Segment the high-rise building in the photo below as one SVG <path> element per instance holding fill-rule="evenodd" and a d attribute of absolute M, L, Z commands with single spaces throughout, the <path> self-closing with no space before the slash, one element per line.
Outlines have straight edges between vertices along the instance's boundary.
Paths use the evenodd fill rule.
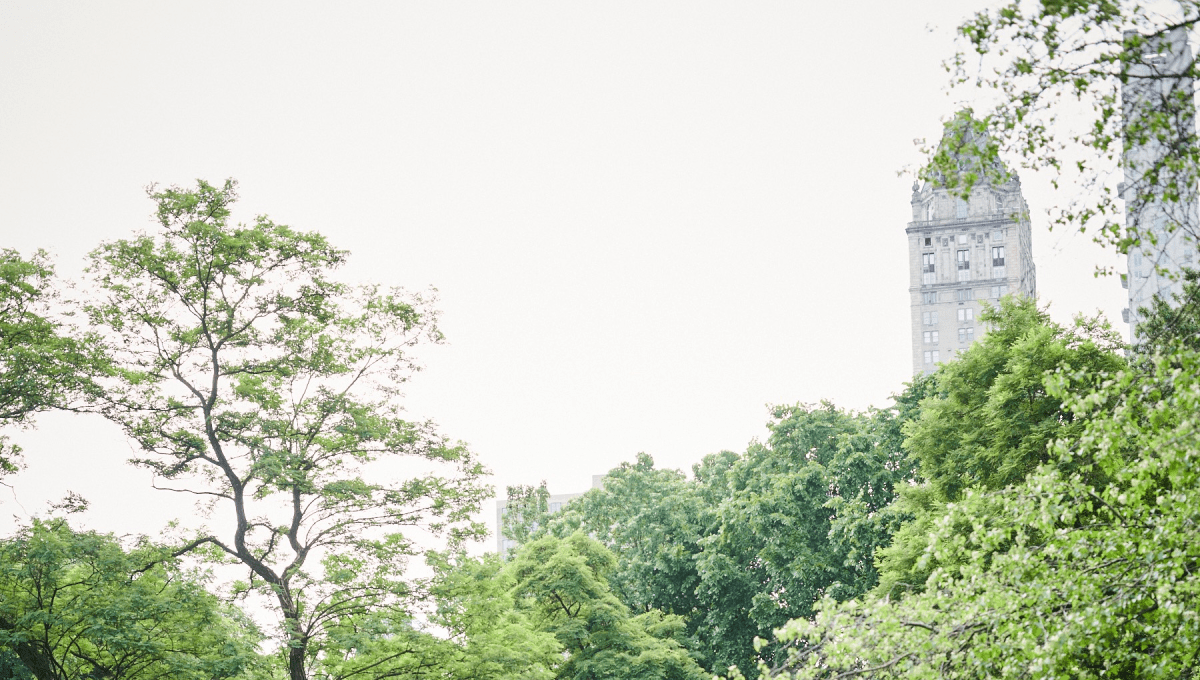
<path fill-rule="evenodd" d="M 979 320 L 982 300 L 996 301 L 1006 294 L 1036 295 L 1035 276 L 1028 211 L 1017 176 L 998 165 L 977 174 L 985 178 L 974 186 L 966 200 L 931 181 L 913 184 L 911 221 L 906 228 L 909 244 L 913 363 L 914 374 L 933 372 L 938 364 L 950 360 L 986 332 Z M 979 163 L 973 158 L 963 158 L 961 163 Z"/>
<path fill-rule="evenodd" d="M 1200 234 L 1200 220 L 1197 215 L 1196 171 L 1189 163 L 1177 164 L 1180 147 L 1196 147 L 1194 84 L 1189 72 L 1194 63 L 1184 27 L 1162 34 L 1143 38 L 1141 58 L 1129 64 L 1126 84 L 1122 88 L 1122 104 L 1125 123 L 1122 163 L 1124 174 L 1120 192 L 1125 204 L 1126 230 L 1140 241 L 1127 252 L 1127 273 L 1121 281 L 1128 290 L 1128 308 L 1122 311 L 1124 320 L 1130 324 L 1130 342 L 1137 343 L 1138 310 L 1149 307 L 1154 296 L 1173 303 L 1173 296 L 1181 292 L 1180 269 L 1200 267 L 1196 236 Z M 1127 42 L 1138 38 L 1136 31 L 1124 34 Z M 1175 200 L 1164 200 L 1163 195 L 1173 195 Z"/>

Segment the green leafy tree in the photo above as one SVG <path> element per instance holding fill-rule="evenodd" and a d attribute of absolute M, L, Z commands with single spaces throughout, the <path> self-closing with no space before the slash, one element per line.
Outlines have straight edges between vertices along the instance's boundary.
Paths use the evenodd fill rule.
<path fill-rule="evenodd" d="M 792 618 L 810 616 L 812 605 L 826 593 L 838 599 L 854 597 L 875 585 L 874 550 L 886 544 L 899 521 L 882 512 L 893 501 L 895 485 L 913 477 L 913 465 L 900 446 L 900 412 L 897 408 L 861 414 L 844 412 L 827 403 L 818 406 L 775 407 L 767 443 L 754 443 L 720 478 L 730 492 L 716 509 L 716 529 L 702 540 L 702 550 L 696 557 L 700 580 L 697 592 L 702 603 L 702 633 L 715 670 L 751 665 L 756 652 L 749 643 Z M 771 656 L 771 647 L 759 652 Z"/>
<path fill-rule="evenodd" d="M 52 409 L 77 408 L 100 395 L 95 376 L 106 371 L 106 360 L 94 336 L 75 337 L 64 327 L 63 310 L 55 305 L 59 298 L 54 288 L 54 272 L 46 253 L 41 250 L 29 258 L 23 258 L 15 251 L 3 248 L 0 252 L 0 425 L 27 425 L 34 414 Z M 0 475 L 17 470 L 20 450 L 0 436 Z"/>
<path fill-rule="evenodd" d="M 1186 349 L 1157 356 L 1147 371 L 1123 369 L 1113 373 L 1060 370 L 1047 381 L 1047 389 L 1082 426 L 1054 443 L 1052 461 L 1038 467 L 1023 484 L 992 491 L 969 489 L 936 526 L 929 550 L 938 562 L 961 565 L 955 570 L 935 569 L 925 591 L 899 601 L 880 598 L 841 603 L 824 602 L 815 620 L 792 620 L 779 634 L 792 648 L 785 662 L 768 671 L 781 678 L 1110 678 L 1193 678 L 1200 667 L 1200 583 L 1195 570 L 1200 550 L 1193 538 L 1200 506 L 1200 470 L 1194 461 L 1200 442 L 1195 416 L 1200 410 L 1200 354 Z"/>
<path fill-rule="evenodd" d="M 1182 292 L 1169 300 L 1155 295 L 1148 307 L 1139 310 L 1138 335 L 1140 339 L 1134 349 L 1138 357 L 1143 359 L 1178 348 L 1200 350 L 1200 270 L 1189 269 L 1183 272 Z"/>
<path fill-rule="evenodd" d="M 331 627 L 330 639 L 315 675 L 332 680 L 359 678 L 442 678 L 448 680 L 551 680 L 562 663 L 562 648 L 552 634 L 537 629 L 528 612 L 518 607 L 512 593 L 516 581 L 497 554 L 481 558 L 449 557 L 434 554 L 429 557 L 436 574 L 429 585 L 428 599 L 433 608 L 424 623 L 402 612 L 375 612 L 343 618 Z"/>
<path fill-rule="evenodd" d="M 744 455 L 724 452 L 708 456 L 694 468 L 691 481 L 679 471 L 656 469 L 649 455 L 640 454 L 635 463 L 624 464 L 606 474 L 603 488 L 589 491 L 552 519 L 548 532 L 563 539 L 580 530 L 604 544 L 617 558 L 607 578 L 614 595 L 633 611 L 660 611 L 683 618 L 686 644 L 708 669 L 721 672 L 733 664 L 752 664 L 756 654 L 750 642 L 796 615 L 805 615 L 824 592 L 850 598 L 875 585 L 874 552 L 886 544 L 904 517 L 887 512 L 895 484 L 914 477 L 914 461 L 902 451 L 901 424 L 913 418 L 930 381 L 921 378 L 897 398 L 895 407 L 861 414 L 846 413 L 830 405 L 776 407 L 767 443 L 753 443 Z"/>
<path fill-rule="evenodd" d="M 707 504 L 699 493 L 699 484 L 688 480 L 679 470 L 655 469 L 653 458 L 641 452 L 634 463 L 624 463 L 606 473 L 602 488 L 591 490 L 570 504 L 550 522 L 550 533 L 564 539 L 576 531 L 582 531 L 607 547 L 618 558 L 607 579 L 614 595 L 634 612 L 647 612 L 654 609 L 686 617 L 690 638 L 700 621 L 701 602 L 695 593 L 700 581 L 695 560 L 701 549 L 699 542 L 712 525 L 714 506 Z"/>
<path fill-rule="evenodd" d="M 36 521 L 0 543 L 0 650 L 8 651 L 9 677 L 31 677 L 41 680 L 108 678 L 115 680 L 247 678 L 259 663 L 255 648 L 260 639 L 255 629 L 205 590 L 202 578 L 164 557 L 163 548 L 144 542 L 126 552 L 111 535 L 73 531 L 63 519 Z"/>
<path fill-rule="evenodd" d="M 423 297 L 373 285 L 351 286 L 329 278 L 347 256 L 318 234 L 300 232 L 261 216 L 249 225 L 229 223 L 236 186 L 230 181 L 220 188 L 201 181 L 195 189 L 151 190 L 159 228 L 155 232 L 106 243 L 92 253 L 90 271 L 97 289 L 88 309 L 94 326 L 104 333 L 113 352 L 118 378 L 110 387 L 116 406 L 106 411 L 145 452 L 134 462 L 153 470 L 164 488 L 198 494 L 225 527 L 201 535 L 178 550 L 210 549 L 250 571 L 240 591 L 264 595 L 276 612 L 290 679 L 304 680 L 325 639 L 325 625 L 354 614 L 399 607 L 412 592 L 405 577 L 406 559 L 420 551 L 406 531 L 417 529 L 458 541 L 484 532 L 469 516 L 491 492 L 480 480 L 485 471 L 466 448 L 439 435 L 431 424 L 402 418 L 398 389 L 415 368 L 408 350 L 421 340 L 440 341 L 434 310 Z"/>
<path fill-rule="evenodd" d="M 548 536 L 532 541 L 521 549 L 510 565 L 515 582 L 514 593 L 521 604 L 532 612 L 532 619 L 539 628 L 554 635 L 567 655 L 555 677 L 565 680 L 599 680 L 613 678 L 637 680 L 701 680 L 708 677 L 681 643 L 684 623 L 679 617 L 653 610 L 634 616 L 611 592 L 607 580 L 616 563 L 614 556 L 598 542 L 578 532 L 564 539 Z"/>
<path fill-rule="evenodd" d="M 513 541 L 518 546 L 527 543 L 532 535 L 546 526 L 550 516 L 549 507 L 549 492 L 544 481 L 539 486 L 525 485 L 508 486 L 500 531 L 503 537 Z"/>
<path fill-rule="evenodd" d="M 1021 483 L 1030 472 L 1051 459 L 1049 447 L 1056 439 L 1077 434 L 1083 426 L 1063 405 L 1062 398 L 1046 390 L 1045 375 L 1058 371 L 1112 372 L 1123 368 L 1125 361 L 1118 351 L 1122 345 L 1102 320 L 1079 318 L 1071 328 L 1056 324 L 1029 298 L 1005 297 L 996 308 L 987 309 L 979 317 L 991 330 L 952 362 L 943 365 L 934 376 L 930 394 L 920 404 L 920 414 L 904 427 L 905 447 L 919 463 L 924 484 L 904 486 L 893 512 L 910 516 L 889 545 L 880 551 L 881 595 L 898 595 L 905 589 L 920 588 L 935 566 L 925 556 L 929 535 L 945 513 L 947 504 L 958 501 L 967 488 L 994 490 Z"/>

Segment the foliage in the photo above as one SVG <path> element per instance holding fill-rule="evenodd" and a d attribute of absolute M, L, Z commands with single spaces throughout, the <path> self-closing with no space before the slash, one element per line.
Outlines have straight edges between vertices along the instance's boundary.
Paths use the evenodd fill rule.
<path fill-rule="evenodd" d="M 1071 328 L 1056 324 L 1029 298 L 1005 297 L 996 308 L 985 309 L 980 318 L 991 330 L 952 362 L 942 365 L 933 378 L 936 385 L 920 405 L 920 415 L 905 426 L 905 447 L 919 462 L 924 484 L 904 486 L 892 511 L 911 516 L 889 546 L 880 551 L 881 595 L 899 595 L 897 587 L 920 588 L 936 564 L 925 557 L 928 536 L 945 511 L 946 504 L 960 499 L 967 488 L 994 490 L 1021 483 L 1030 472 L 1051 459 L 1047 447 L 1058 438 L 1076 435 L 1083 427 L 1062 404 L 1062 398 L 1047 391 L 1044 382 L 1047 372 L 1088 370 L 1095 372 L 1116 371 L 1125 364 L 1118 352 L 1121 345 L 1103 320 L 1079 318 Z"/>
<path fill-rule="evenodd" d="M 708 677 L 680 642 L 684 622 L 678 617 L 653 610 L 634 616 L 610 591 L 606 577 L 615 565 L 615 557 L 598 542 L 577 532 L 564 539 L 548 536 L 533 541 L 521 549 L 510 565 L 515 582 L 514 592 L 520 604 L 529 609 L 533 621 L 540 629 L 553 634 L 567 655 L 555 677 L 565 680 L 598 680 L 618 677 L 633 680 L 701 680 Z"/>
<path fill-rule="evenodd" d="M 544 481 L 539 486 L 519 485 L 506 487 L 506 500 L 500 530 L 503 537 L 512 541 L 517 545 L 524 545 L 538 529 L 545 526 L 549 518 L 549 492 Z"/>
<path fill-rule="evenodd" d="M 710 631 L 714 668 L 721 669 L 753 659 L 749 642 L 796 616 L 810 616 L 812 604 L 826 594 L 838 599 L 854 597 L 875 585 L 876 574 L 872 559 L 876 548 L 887 543 L 895 527 L 881 511 L 892 502 L 894 485 L 913 476 L 913 465 L 901 449 L 895 411 L 888 410 L 862 414 L 844 413 L 827 403 L 817 407 L 796 406 L 775 408 L 767 443 L 754 443 L 727 473 L 730 494 L 716 509 L 717 530 L 703 540 L 703 550 L 697 557 L 704 629 Z"/>
<path fill-rule="evenodd" d="M 256 663 L 257 631 L 205 590 L 203 581 L 162 556 L 163 549 L 145 542 L 126 552 L 112 536 L 72 530 L 63 519 L 34 522 L 0 544 L 0 650 L 6 650 L 9 672 L 15 677 L 33 677 L 39 680 L 65 680 L 102 677 L 122 680 L 244 678 Z"/>
<path fill-rule="evenodd" d="M 329 276 L 347 257 L 319 234 L 299 232 L 260 215 L 253 224 L 235 226 L 228 221 L 236 193 L 232 181 L 219 188 L 200 181 L 195 189 L 150 190 L 157 208 L 158 232 L 103 244 L 92 253 L 90 271 L 98 290 L 87 311 L 112 348 L 118 380 L 110 386 L 116 406 L 106 411 L 145 452 L 136 462 L 152 470 L 167 488 L 198 494 L 228 521 L 223 532 L 205 533 L 178 550 L 211 549 L 250 570 L 240 592 L 256 592 L 274 601 L 291 680 L 303 680 L 321 645 L 327 622 L 398 606 L 411 592 L 404 576 L 406 559 L 419 551 L 405 527 L 448 537 L 452 543 L 483 532 L 469 517 L 489 491 L 479 480 L 484 471 L 465 446 L 447 441 L 430 424 L 403 419 L 397 392 L 414 367 L 407 351 L 420 340 L 440 341 L 434 311 L 423 297 L 369 285 L 355 287 L 333 281 Z"/>
<path fill-rule="evenodd" d="M 1200 470 L 1195 461 L 1200 442 L 1195 416 L 1200 410 L 1200 353 L 1182 349 L 1171 356 L 1157 355 L 1148 374 L 1126 369 L 1108 374 L 1060 371 L 1046 382 L 1051 396 L 1062 401 L 1082 428 L 1054 444 L 1054 461 L 1039 467 L 1024 484 L 995 491 L 968 491 L 939 523 L 930 549 L 941 562 L 963 564 L 957 575 L 939 569 L 931 576 L 928 591 L 897 601 L 881 599 L 844 603 L 824 602 L 815 621 L 794 620 L 779 633 L 792 647 L 791 657 L 774 675 L 789 678 L 871 677 L 878 678 L 1101 678 L 1190 678 L 1200 666 L 1200 588 L 1195 569 L 1200 550 L 1193 538 L 1200 511 Z M 952 528 L 960 522 L 972 527 L 966 535 Z"/>
<path fill-rule="evenodd" d="M 11 249 L 0 249 L 0 424 L 26 425 L 33 414 L 51 409 L 75 408 L 98 396 L 99 389 L 92 377 L 106 371 L 106 360 L 93 336 L 74 337 L 64 328 L 62 312 L 52 305 L 56 300 L 53 268 L 46 253 L 41 251 L 26 259 Z M 0 437 L 0 475 L 17 470 L 19 449 Z"/>
<path fill-rule="evenodd" d="M 699 541 L 712 522 L 712 508 L 701 500 L 696 484 L 688 481 L 684 474 L 676 470 L 655 469 L 651 456 L 641 452 L 634 463 L 624 463 L 606 473 L 602 488 L 592 490 L 572 502 L 550 522 L 550 533 L 565 539 L 576 531 L 582 531 L 614 552 L 618 559 L 607 578 L 614 595 L 634 612 L 646 612 L 654 609 L 689 617 L 689 631 L 694 632 L 695 615 L 702 608 L 695 592 L 699 582 L 694 558 L 700 551 Z"/>
<path fill-rule="evenodd" d="M 437 572 L 428 593 L 435 607 L 427 623 L 435 629 L 425 630 L 421 623 L 404 612 L 375 612 L 343 618 L 331 627 L 331 636 L 315 675 L 325 679 L 426 677 L 459 680 L 550 680 L 562 660 L 562 648 L 551 634 L 537 630 L 527 612 L 518 608 L 511 592 L 515 582 L 501 559 L 494 554 L 480 559 L 460 557 L 454 560 L 435 554 L 430 559 Z"/>
<path fill-rule="evenodd" d="M 1137 328 L 1139 340 L 1134 349 L 1139 359 L 1145 360 L 1178 347 L 1200 351 L 1200 270 L 1187 269 L 1182 272 L 1182 292 L 1169 300 L 1156 296 L 1151 301 L 1149 308 L 1143 308 L 1138 312 L 1139 322 Z"/>
<path fill-rule="evenodd" d="M 437 607 L 430 621 L 449 633 L 449 639 L 462 650 L 458 662 L 462 668 L 459 678 L 528 678 L 532 680 L 553 678 L 562 660 L 562 648 L 551 633 L 538 630 L 529 611 L 518 607 L 514 591 L 517 585 L 513 572 L 496 554 L 477 559 L 461 558 L 456 562 L 441 559 L 433 562 L 439 573 L 430 592 Z"/>
<path fill-rule="evenodd" d="M 754 663 L 755 654 L 750 641 L 795 616 L 808 615 L 812 603 L 828 592 L 839 598 L 853 597 L 875 585 L 874 551 L 887 543 L 903 517 L 886 512 L 896 483 L 914 476 L 914 464 L 901 450 L 901 424 L 914 417 L 929 381 L 919 380 L 897 399 L 895 408 L 854 415 L 829 405 L 775 407 L 767 443 L 752 443 L 744 455 L 727 452 L 710 455 L 695 467 L 692 481 L 676 470 L 655 469 L 651 456 L 640 454 L 635 463 L 622 465 L 606 474 L 603 488 L 587 492 L 552 520 L 549 532 L 564 539 L 574 531 L 584 531 L 613 551 L 617 559 L 608 576 L 614 595 L 634 611 L 659 611 L 683 617 L 686 643 L 710 671 Z"/>
<path fill-rule="evenodd" d="M 980 11 L 958 28 L 964 47 L 946 64 L 955 85 L 974 85 L 976 98 L 990 95 L 995 102 L 975 125 L 974 138 L 990 140 L 985 144 L 967 145 L 971 153 L 988 163 L 1004 151 L 1017 155 L 1023 166 L 1051 171 L 1055 186 L 1074 184 L 1080 188 L 1077 197 L 1052 212 L 1054 224 L 1092 231 L 1096 239 L 1123 252 L 1143 241 L 1156 242 L 1180 228 L 1200 237 L 1193 204 L 1200 160 L 1200 148 L 1197 144 L 1191 83 L 1198 71 L 1194 60 L 1172 57 L 1200 19 L 1200 6 L 1193 0 L 1145 4 L 1118 0 L 1010 1 L 997 8 Z M 926 174 L 943 174 L 968 187 L 978 178 L 970 172 L 960 172 L 953 147 L 933 151 Z M 1125 184 L 1120 188 L 1110 177 L 1115 169 L 1123 169 Z"/>

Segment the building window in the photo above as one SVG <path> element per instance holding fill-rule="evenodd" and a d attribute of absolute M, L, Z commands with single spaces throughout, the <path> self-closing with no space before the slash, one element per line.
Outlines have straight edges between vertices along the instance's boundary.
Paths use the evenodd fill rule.
<path fill-rule="evenodd" d="M 936 216 L 936 212 L 935 203 L 932 199 L 926 206 L 926 211 L 927 221 L 933 221 Z"/>
<path fill-rule="evenodd" d="M 960 219 L 968 217 L 969 211 L 969 205 L 966 200 L 960 198 L 956 198 L 956 217 Z"/>
<path fill-rule="evenodd" d="M 993 267 L 1003 267 L 1005 264 L 1005 250 L 1004 246 L 995 246 L 991 248 L 992 252 Z"/>
<path fill-rule="evenodd" d="M 957 270 L 958 272 L 957 281 L 967 281 L 971 280 L 970 259 L 969 255 L 970 250 L 957 250 Z"/>
<path fill-rule="evenodd" d="M 957 310 L 957 319 L 960 323 L 963 322 L 969 322 L 973 321 L 973 308 L 961 308 Z"/>
<path fill-rule="evenodd" d="M 992 233 L 992 241 L 1003 241 L 1003 231 L 999 230 L 994 230 Z"/>
<path fill-rule="evenodd" d="M 924 363 L 927 365 L 931 365 L 940 362 L 940 350 L 933 350 L 931 351 L 924 351 L 923 355 L 924 357 Z"/>
<path fill-rule="evenodd" d="M 939 331 L 925 331 L 923 334 L 923 338 L 924 344 L 937 344 L 939 341 Z"/>
<path fill-rule="evenodd" d="M 936 310 L 931 312 L 922 312 L 922 321 L 924 325 L 937 325 L 939 322 L 938 313 Z"/>
<path fill-rule="evenodd" d="M 937 292 L 924 292 L 922 294 L 923 304 L 937 304 Z"/>
<path fill-rule="evenodd" d="M 968 237 L 967 234 L 957 234 L 957 245 L 966 245 L 968 241 Z"/>
<path fill-rule="evenodd" d="M 990 297 L 995 298 L 999 298 L 1003 296 L 1008 294 L 1008 285 L 999 285 L 997 286 L 992 286 L 990 292 Z"/>
<path fill-rule="evenodd" d="M 935 253 L 924 253 L 922 256 L 922 281 L 923 285 L 931 285 L 936 283 L 935 262 Z"/>
<path fill-rule="evenodd" d="M 926 247 L 931 247 L 932 245 L 932 238 L 930 237 L 924 237 L 923 241 L 923 245 Z"/>
<path fill-rule="evenodd" d="M 958 338 L 960 343 L 969 343 L 974 341 L 974 327 L 958 328 Z"/>
<path fill-rule="evenodd" d="M 961 302 L 972 300 L 971 289 L 960 289 L 956 291 L 957 293 L 957 300 Z"/>

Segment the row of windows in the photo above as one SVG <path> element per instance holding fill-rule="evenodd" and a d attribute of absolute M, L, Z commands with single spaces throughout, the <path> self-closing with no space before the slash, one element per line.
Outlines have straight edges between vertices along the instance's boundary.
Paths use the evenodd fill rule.
<path fill-rule="evenodd" d="M 956 235 L 955 242 L 959 245 L 965 245 L 976 235 L 961 233 Z M 1004 240 L 1004 234 L 1002 230 L 994 230 L 991 235 L 992 241 L 1000 241 Z M 934 244 L 934 237 L 928 236 L 923 238 L 923 245 L 931 248 Z M 949 238 L 942 238 L 942 245 L 946 246 L 950 244 Z M 982 242 L 984 235 L 979 233 L 977 241 Z"/>
<path fill-rule="evenodd" d="M 927 311 L 922 313 L 922 321 L 923 325 L 938 325 L 939 321 L 939 311 Z M 961 308 L 956 310 L 957 314 L 957 322 L 972 322 L 974 318 L 973 308 Z M 936 302 L 935 298 L 932 302 Z"/>
<path fill-rule="evenodd" d="M 956 257 L 957 280 L 961 282 L 971 280 L 971 274 L 970 249 L 957 250 Z M 922 253 L 922 285 L 932 285 L 936 283 L 936 272 L 935 253 Z M 1002 278 L 1006 276 L 1004 246 L 997 246 L 992 248 L 992 254 L 993 278 Z"/>
<path fill-rule="evenodd" d="M 955 290 L 957 302 L 963 302 L 984 297 L 981 295 L 975 295 L 975 289 L 965 288 Z M 1007 295 L 1009 291 L 1009 286 L 1005 284 L 990 286 L 988 297 L 994 299 Z M 923 304 L 938 304 L 938 292 L 922 292 L 922 300 Z M 965 312 L 973 314 L 973 310 L 959 310 L 960 315 Z"/>
<path fill-rule="evenodd" d="M 956 251 L 957 269 L 962 270 L 970 268 L 970 249 L 961 249 Z M 992 266 L 997 267 L 1005 266 L 1005 246 L 996 246 L 991 248 L 992 254 Z M 922 253 L 922 273 L 933 273 L 935 270 L 935 253 Z"/>
<path fill-rule="evenodd" d="M 960 343 L 968 343 L 974 341 L 974 327 L 958 328 L 958 339 Z M 939 344 L 939 331 L 923 331 L 923 344 Z"/>

